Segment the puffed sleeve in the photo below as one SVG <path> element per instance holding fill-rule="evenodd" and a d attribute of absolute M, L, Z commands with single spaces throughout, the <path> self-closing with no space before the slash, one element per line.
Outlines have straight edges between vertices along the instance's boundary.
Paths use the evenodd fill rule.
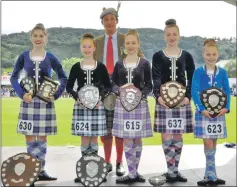
<path fill-rule="evenodd" d="M 156 98 L 157 99 L 159 98 L 160 94 L 161 78 L 162 74 L 161 70 L 162 72 L 162 60 L 160 55 L 158 52 L 154 54 L 152 60 L 152 72 L 153 88 L 153 94 Z"/>
<path fill-rule="evenodd" d="M 200 75 L 201 77 L 200 73 L 200 69 L 196 69 L 194 72 L 192 80 L 191 90 L 192 98 L 196 107 L 196 108 L 199 112 L 203 112 L 201 111 L 205 110 L 205 106 L 202 103 L 200 99 Z"/>
<path fill-rule="evenodd" d="M 24 65 L 24 53 L 22 53 L 18 58 L 15 64 L 13 72 L 10 78 L 10 81 L 12 86 L 16 92 L 17 96 L 18 95 L 22 100 L 25 93 L 26 93 L 20 85 L 18 81 L 19 77 L 19 74 L 22 69 L 23 69 Z"/>
<path fill-rule="evenodd" d="M 74 99 L 76 100 L 78 99 L 78 95 L 76 91 L 73 90 L 74 84 L 76 80 L 77 69 L 78 63 L 75 63 L 72 67 L 70 71 L 68 81 L 66 87 L 66 91 L 70 94 L 71 94 Z"/>
<path fill-rule="evenodd" d="M 192 82 L 193 74 L 195 70 L 195 66 L 193 58 L 191 54 L 187 52 L 186 66 L 187 78 L 186 94 L 185 95 L 188 99 L 189 97 L 189 101 L 191 98 L 191 90 Z"/>
<path fill-rule="evenodd" d="M 115 65 L 114 70 L 112 76 L 112 91 L 117 95 L 121 94 L 120 93 L 119 80 L 119 71 L 118 73 L 119 69 L 119 64 L 118 61 Z"/>
<path fill-rule="evenodd" d="M 229 83 L 228 75 L 226 71 L 227 70 L 224 70 L 223 85 L 223 90 L 226 95 L 227 95 L 227 103 L 225 108 L 229 110 L 227 111 L 230 112 L 231 95 Z"/>
<path fill-rule="evenodd" d="M 144 65 L 144 87 L 142 92 L 143 96 L 143 97 L 147 97 L 148 95 L 152 90 L 152 83 L 151 72 L 151 68 L 150 63 L 151 62 L 147 61 L 146 62 Z"/>
<path fill-rule="evenodd" d="M 102 91 L 102 93 L 100 95 L 102 96 L 102 100 L 104 99 L 105 95 L 109 93 L 110 91 L 111 93 L 112 86 L 108 72 L 106 67 L 102 62 L 101 65 L 101 72 L 104 88 Z"/>

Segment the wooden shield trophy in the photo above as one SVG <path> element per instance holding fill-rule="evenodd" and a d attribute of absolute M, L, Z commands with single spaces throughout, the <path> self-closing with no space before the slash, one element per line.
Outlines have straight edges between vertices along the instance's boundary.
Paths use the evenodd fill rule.
<path fill-rule="evenodd" d="M 48 103 L 48 102 L 52 102 L 51 101 L 48 97 L 53 97 L 55 93 L 56 92 L 58 87 L 58 83 L 55 82 L 51 79 L 47 77 L 44 77 L 44 79 L 42 83 L 40 85 L 37 92 L 36 91 L 36 96 L 40 99 Z"/>
<path fill-rule="evenodd" d="M 185 96 L 186 91 L 186 87 L 181 84 L 180 83 L 176 81 L 176 59 L 177 58 L 173 57 L 171 59 L 171 79 L 173 80 L 161 85 L 160 90 L 160 94 L 162 98 L 165 102 L 165 103 L 169 108 L 173 108 L 178 106 L 183 100 Z"/>
<path fill-rule="evenodd" d="M 24 186 L 30 186 L 36 181 L 41 170 L 41 162 L 37 159 L 31 156 L 30 154 L 26 153 L 20 153 L 18 154 L 13 156 L 9 158 L 2 163 L 1 170 L 1 176 L 2 184 L 5 186 L 17 186 L 15 187 Z"/>
<path fill-rule="evenodd" d="M 34 79 L 30 77 L 23 77 L 25 78 L 21 79 L 20 84 L 23 89 L 28 93 L 31 93 L 31 96 L 34 97 L 36 91 L 36 87 Z"/>
<path fill-rule="evenodd" d="M 107 168 L 107 164 L 104 159 L 98 155 L 94 153 L 90 153 L 92 154 L 86 154 L 84 155 L 77 161 L 76 166 L 76 172 L 78 179 L 79 177 L 81 182 L 84 186 L 88 187 L 90 186 L 94 187 L 98 186 L 103 182 L 106 177 L 108 172 Z"/>
<path fill-rule="evenodd" d="M 142 94 L 141 91 L 132 84 L 132 74 L 133 68 L 127 68 L 128 74 L 128 85 L 120 88 L 120 100 L 123 107 L 129 112 L 133 110 L 139 105 L 142 98 Z"/>
<path fill-rule="evenodd" d="M 209 113 L 212 118 L 216 117 L 219 113 L 221 109 L 225 108 L 225 107 L 227 103 L 227 97 L 225 93 L 220 89 L 216 87 L 213 86 L 203 91 L 200 95 L 201 101 L 203 105 L 204 105 L 206 109 Z"/>
<path fill-rule="evenodd" d="M 90 70 L 86 70 L 87 76 L 87 81 L 86 85 L 81 88 L 78 93 L 78 95 L 79 99 L 83 106 L 89 109 L 94 109 L 100 100 L 100 98 L 99 89 L 91 84 L 91 72 Z"/>
<path fill-rule="evenodd" d="M 105 109 L 107 109 L 109 111 L 113 111 L 115 108 L 116 99 L 116 95 L 112 92 L 110 93 L 108 93 L 110 94 L 106 96 L 103 102 L 104 104 Z"/>

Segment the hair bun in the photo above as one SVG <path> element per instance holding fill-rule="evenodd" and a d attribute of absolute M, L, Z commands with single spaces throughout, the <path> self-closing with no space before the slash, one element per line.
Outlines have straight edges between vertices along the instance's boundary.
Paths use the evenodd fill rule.
<path fill-rule="evenodd" d="M 129 29 L 127 33 L 128 34 L 138 34 L 138 31 L 135 29 Z"/>
<path fill-rule="evenodd" d="M 176 20 L 174 19 L 168 19 L 165 23 L 166 27 L 168 25 L 176 25 Z"/>
<path fill-rule="evenodd" d="M 103 11 L 107 9 L 104 7 L 103 7 L 102 11 L 103 9 Z"/>
<path fill-rule="evenodd" d="M 94 39 L 94 35 L 90 33 L 86 33 L 81 37 L 84 38 L 89 38 Z"/>
<path fill-rule="evenodd" d="M 210 46 L 216 46 L 217 45 L 215 39 L 209 38 L 210 39 L 206 39 L 204 42 L 204 46 L 207 46 L 205 45 Z"/>
<path fill-rule="evenodd" d="M 41 23 L 39 23 L 35 25 L 35 27 L 39 27 L 44 28 L 44 25 Z"/>

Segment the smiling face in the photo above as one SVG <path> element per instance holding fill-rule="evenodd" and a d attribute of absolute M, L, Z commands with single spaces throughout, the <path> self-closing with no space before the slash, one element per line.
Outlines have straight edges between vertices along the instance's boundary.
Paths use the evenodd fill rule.
<path fill-rule="evenodd" d="M 115 15 L 111 14 L 108 14 L 104 16 L 102 20 L 102 23 L 105 29 L 105 32 L 109 35 L 111 35 L 115 33 L 116 31 L 116 26 L 118 22 Z"/>
<path fill-rule="evenodd" d="M 36 48 L 40 48 L 45 46 L 46 42 L 46 35 L 44 31 L 40 29 L 36 29 L 32 32 L 31 37 L 31 41 L 35 49 Z"/>
<path fill-rule="evenodd" d="M 205 46 L 204 48 L 203 55 L 206 65 L 210 67 L 215 67 L 215 65 L 218 59 L 219 55 L 218 51 L 216 46 Z"/>
<path fill-rule="evenodd" d="M 134 54 L 138 54 L 138 49 L 140 44 L 139 43 L 137 36 L 132 34 L 130 34 L 125 37 L 125 41 L 124 43 L 125 49 L 127 53 L 127 54 L 131 55 Z"/>
<path fill-rule="evenodd" d="M 165 39 L 167 43 L 167 45 L 171 47 L 174 46 L 178 46 L 178 42 L 180 38 L 180 35 L 177 27 L 173 26 L 171 27 L 169 27 L 165 28 Z"/>
<path fill-rule="evenodd" d="M 83 54 L 84 58 L 87 58 L 93 56 L 93 54 L 95 50 L 95 46 L 93 40 L 89 38 L 86 38 L 82 40 L 81 41 L 80 49 L 82 54 Z"/>

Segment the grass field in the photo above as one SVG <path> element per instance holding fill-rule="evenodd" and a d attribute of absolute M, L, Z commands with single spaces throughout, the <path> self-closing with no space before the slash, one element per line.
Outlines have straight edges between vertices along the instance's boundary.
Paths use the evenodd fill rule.
<path fill-rule="evenodd" d="M 55 102 L 56 108 L 58 128 L 58 134 L 55 136 L 48 136 L 48 144 L 53 146 L 66 145 L 80 145 L 80 137 L 72 136 L 71 133 L 71 124 L 72 112 L 74 101 L 70 98 L 61 98 Z M 18 98 L 2 98 L 2 146 L 20 146 L 25 145 L 25 139 L 23 135 L 16 133 L 16 129 L 17 119 L 19 111 L 20 99 Z M 232 97 L 231 106 L 231 113 L 227 115 L 227 119 L 228 139 L 220 139 L 217 143 L 228 142 L 236 142 L 236 97 Z M 144 145 L 160 145 L 161 141 L 160 134 L 156 133 L 153 133 L 153 137 L 149 138 L 144 138 L 143 141 Z M 202 143 L 202 139 L 195 139 L 192 134 L 187 134 L 183 135 L 185 144 L 198 144 Z M 154 99 L 149 99 L 149 104 L 151 115 L 153 117 L 154 115 L 154 110 L 155 104 Z"/>

